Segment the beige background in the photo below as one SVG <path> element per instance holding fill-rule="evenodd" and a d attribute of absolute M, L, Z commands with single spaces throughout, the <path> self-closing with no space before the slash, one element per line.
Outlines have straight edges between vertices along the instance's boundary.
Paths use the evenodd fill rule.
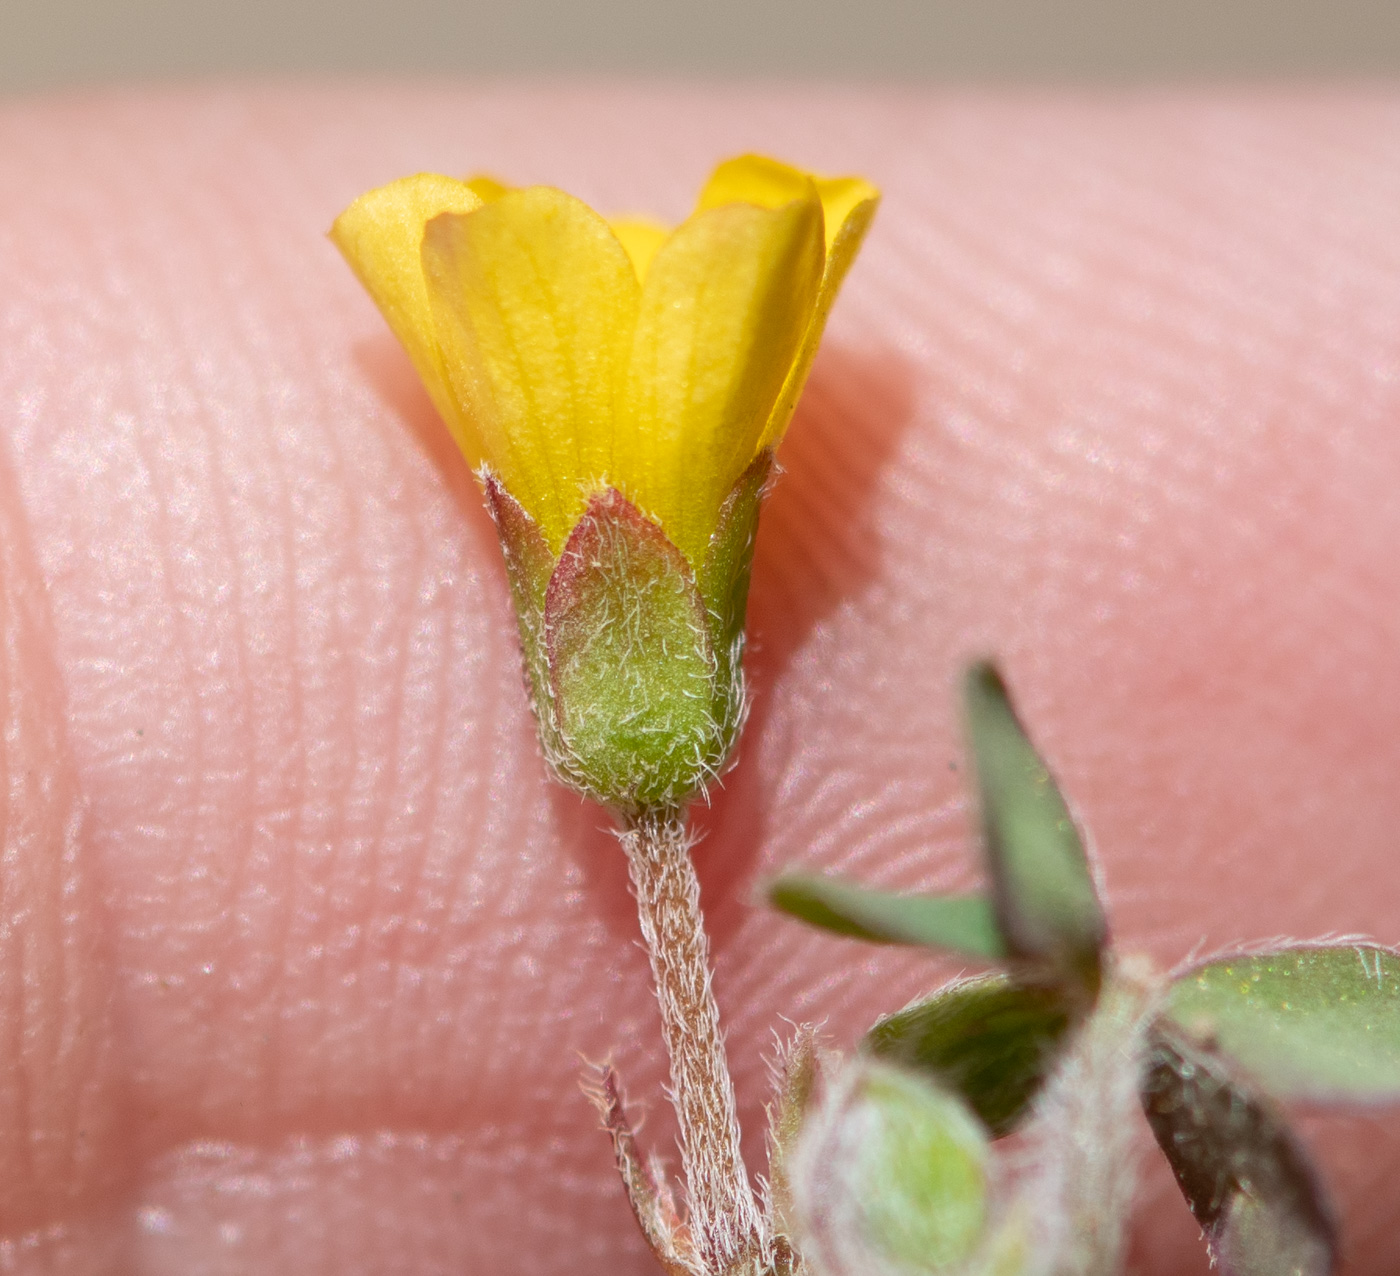
<path fill-rule="evenodd" d="M 0 0 L 0 93 L 125 80 L 216 74 L 309 72 L 588 73 L 827 76 L 910 80 L 1106 81 L 1234 77 L 1393 76 L 1400 73 L 1400 2 L 1393 0 L 753 0 L 185 0 Z"/>

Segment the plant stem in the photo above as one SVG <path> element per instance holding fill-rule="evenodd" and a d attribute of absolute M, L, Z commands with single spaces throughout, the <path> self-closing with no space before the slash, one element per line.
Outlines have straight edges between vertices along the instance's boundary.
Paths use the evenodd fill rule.
<path fill-rule="evenodd" d="M 1161 994 L 1160 982 L 1146 962 L 1131 959 L 1109 966 L 1098 1001 L 1037 1100 L 1037 1114 L 1022 1136 L 1030 1164 L 1040 1166 L 1029 1178 L 1025 1195 L 1030 1215 L 1041 1229 L 1035 1245 L 1039 1253 L 1054 1257 L 1050 1269 L 1058 1276 L 1110 1276 L 1121 1271 L 1141 1146 L 1141 1083 L 1145 1059 L 1144 1037 Z"/>
<path fill-rule="evenodd" d="M 761 1217 L 742 1157 L 734 1093 L 712 990 L 708 946 L 700 908 L 699 887 L 690 856 L 691 841 L 684 812 L 667 809 L 628 817 L 619 836 L 628 858 L 642 933 L 650 959 L 670 1066 L 671 1098 L 678 1120 L 692 1240 L 708 1271 L 715 1274 L 756 1270 L 767 1249 Z"/>

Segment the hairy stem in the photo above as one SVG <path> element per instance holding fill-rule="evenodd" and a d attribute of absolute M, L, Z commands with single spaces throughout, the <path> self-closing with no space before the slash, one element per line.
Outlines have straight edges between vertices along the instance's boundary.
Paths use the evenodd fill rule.
<path fill-rule="evenodd" d="M 756 1269 L 768 1250 L 759 1211 L 741 1155 L 735 1099 L 712 989 L 707 936 L 704 929 L 685 816 L 680 811 L 648 812 L 627 820 L 620 835 L 628 859 L 643 937 L 649 954 L 670 1064 L 671 1097 L 678 1118 L 692 1241 L 708 1272 L 735 1273 Z"/>
<path fill-rule="evenodd" d="M 1108 1276 L 1121 1271 L 1141 1146 L 1140 1090 L 1144 1061 L 1144 1036 L 1160 994 L 1159 981 L 1144 962 L 1131 961 L 1110 970 L 1093 1013 L 1082 1026 L 1038 1100 L 1036 1118 L 1025 1128 L 1024 1140 L 1031 1173 L 1024 1192 L 1029 1211 L 1039 1230 L 1035 1248 L 1041 1265 L 1029 1268 L 1059 1276 Z"/>

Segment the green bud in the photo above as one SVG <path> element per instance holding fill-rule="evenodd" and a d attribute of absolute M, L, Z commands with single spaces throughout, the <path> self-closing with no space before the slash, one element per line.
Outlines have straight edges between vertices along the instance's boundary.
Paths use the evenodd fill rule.
<path fill-rule="evenodd" d="M 882 1062 L 865 1060 L 848 1065 L 822 1107 L 804 1129 L 793 1159 L 792 1187 L 803 1250 L 817 1270 L 836 1276 L 918 1276 L 945 1271 L 970 1260 L 982 1242 L 988 1219 L 988 1139 L 980 1123 L 959 1098 L 913 1074 Z"/>

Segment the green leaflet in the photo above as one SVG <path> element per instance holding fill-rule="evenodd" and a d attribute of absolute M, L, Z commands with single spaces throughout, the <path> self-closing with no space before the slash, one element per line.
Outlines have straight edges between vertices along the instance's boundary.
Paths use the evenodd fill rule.
<path fill-rule="evenodd" d="M 961 1094 L 997 1138 L 1012 1131 L 1056 1062 L 1066 1034 L 1074 1020 L 1071 1003 L 1059 989 L 1049 986 L 1025 986 L 1000 973 L 950 984 L 920 1002 L 878 1021 L 864 1037 L 863 1048 L 873 1055 L 931 1075 L 936 1081 Z"/>
<path fill-rule="evenodd" d="M 1329 1276 L 1336 1259 L 1335 1223 L 1315 1171 L 1275 1105 L 1235 1073 L 1229 1060 L 1182 1037 L 1170 1021 L 1159 1021 L 1150 1035 L 1150 1054 L 1141 1090 L 1145 1114 L 1187 1200 L 1206 1235 L 1213 1256 L 1227 1276 Z"/>
<path fill-rule="evenodd" d="M 917 945 L 993 961 L 1007 954 L 989 903 L 981 896 L 902 895 L 870 889 L 836 878 L 804 873 L 785 873 L 768 886 L 768 898 L 775 907 L 820 928 L 843 935 L 875 942 Z"/>
<path fill-rule="evenodd" d="M 1211 962 L 1181 976 L 1173 984 L 1166 1009 L 1172 1020 L 1194 1039 L 1213 1043 L 1278 1098 L 1367 1102 L 1400 1098 L 1400 955 L 1376 945 L 1354 944 L 1338 946 L 1301 946 Z"/>
<path fill-rule="evenodd" d="M 1222 1271 L 1228 1276 L 1326 1276 L 1335 1266 L 1335 1240 L 1307 1214 L 1296 1213 L 1278 1198 L 1257 1196 L 1251 1191 L 1240 1191 L 1233 1196 L 1214 1242 L 1214 1251 Z"/>
<path fill-rule="evenodd" d="M 1101 977 L 1100 955 L 1107 939 L 1107 926 L 1092 879 L 1082 840 L 1059 790 L 1017 718 L 1000 675 L 992 665 L 984 663 L 971 667 L 964 681 L 966 726 L 977 775 L 985 848 L 998 926 L 1012 955 L 1096 996 Z"/>

